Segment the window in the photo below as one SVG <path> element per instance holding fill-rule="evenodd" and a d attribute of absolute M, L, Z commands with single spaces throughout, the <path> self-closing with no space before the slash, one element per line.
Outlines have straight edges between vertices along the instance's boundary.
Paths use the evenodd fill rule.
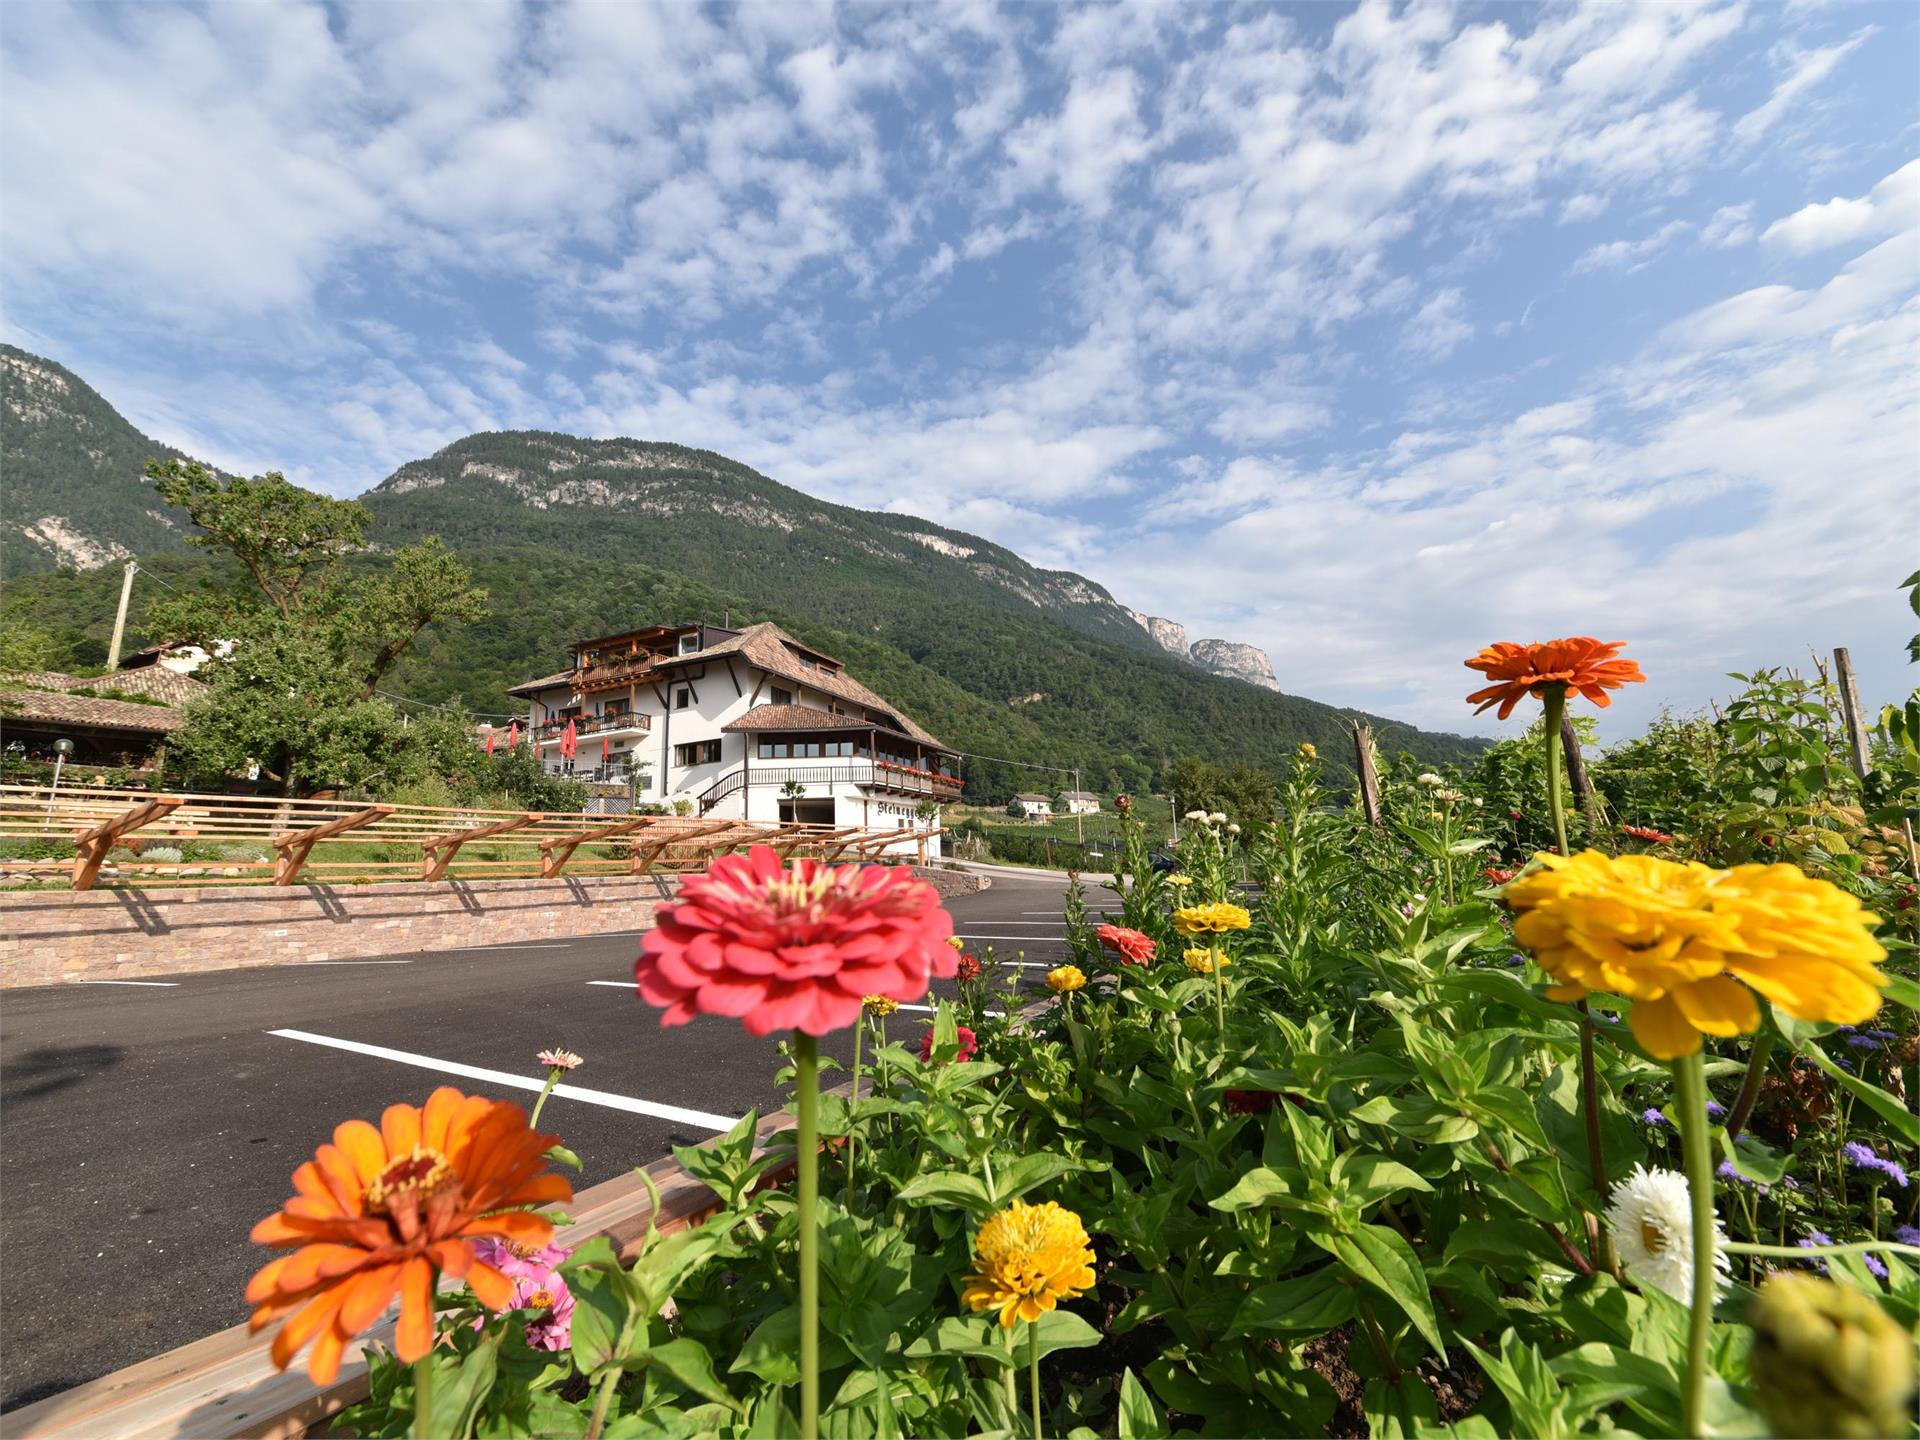
<path fill-rule="evenodd" d="M 678 642 L 678 653 L 683 655 L 696 652 L 700 647 L 700 638 L 698 632 L 681 635 Z"/>
<path fill-rule="evenodd" d="M 680 687 L 675 690 L 674 701 L 674 709 L 679 710 L 689 708 L 692 698 L 690 687 Z"/>
<path fill-rule="evenodd" d="M 779 687 L 773 687 L 770 692 L 770 703 L 776 705 L 791 705 L 794 699 L 793 691 Z"/>
<path fill-rule="evenodd" d="M 674 747 L 676 766 L 687 767 L 718 763 L 721 758 L 721 742 L 717 739 L 678 745 Z"/>

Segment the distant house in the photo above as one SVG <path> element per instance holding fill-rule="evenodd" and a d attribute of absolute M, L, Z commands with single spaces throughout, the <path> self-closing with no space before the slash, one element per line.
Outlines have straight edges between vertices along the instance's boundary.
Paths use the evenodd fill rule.
<path fill-rule="evenodd" d="M 1090 792 L 1078 791 L 1068 791 L 1063 793 L 1062 800 L 1065 813 L 1079 815 L 1099 813 L 1101 809 L 1100 797 Z"/>
<path fill-rule="evenodd" d="M 1047 796 L 1035 793 L 1021 793 L 1014 796 L 1014 803 L 1019 806 L 1027 818 L 1034 819 L 1051 817 L 1053 812 L 1050 800 Z"/>
<path fill-rule="evenodd" d="M 636 785 L 641 803 L 668 803 L 702 817 L 904 830 L 903 841 L 939 828 L 928 804 L 958 799 L 957 755 L 896 706 L 849 675 L 837 659 L 808 647 L 770 622 L 737 628 L 687 623 L 654 626 L 576 643 L 569 668 L 510 689 L 532 705 L 524 724 L 546 771 L 604 785 Z"/>
<path fill-rule="evenodd" d="M 0 745 L 11 759 L 45 762 L 54 760 L 57 740 L 72 740 L 74 764 L 152 768 L 168 735 L 185 721 L 181 707 L 208 688 L 196 680 L 155 666 L 97 677 L 78 677 L 55 672 L 27 672 L 0 677 Z M 113 695 L 138 695 L 158 703 L 142 703 Z"/>

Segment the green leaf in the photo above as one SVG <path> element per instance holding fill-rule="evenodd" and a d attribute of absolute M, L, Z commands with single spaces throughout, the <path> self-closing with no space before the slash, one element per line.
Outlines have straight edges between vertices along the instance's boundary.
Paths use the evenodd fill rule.
<path fill-rule="evenodd" d="M 1211 1208 L 1230 1212 L 1268 1206 L 1302 1212 L 1314 1208 L 1304 1199 L 1307 1189 L 1306 1177 L 1301 1171 L 1293 1169 L 1280 1170 L 1258 1167 L 1246 1173 L 1223 1195 L 1209 1202 Z"/>
<path fill-rule="evenodd" d="M 1358 1312 L 1359 1289 L 1345 1280 L 1346 1271 L 1339 1265 L 1322 1265 L 1314 1270 L 1279 1282 L 1258 1286 L 1245 1297 L 1227 1329 L 1227 1334 L 1276 1339 L 1312 1338 L 1352 1319 Z"/>
<path fill-rule="evenodd" d="M 946 1316 L 909 1345 L 904 1352 L 906 1357 L 916 1359 L 938 1354 L 967 1356 L 1005 1367 L 1015 1365 L 1019 1359 L 1012 1354 L 1008 1341 L 995 1315 Z"/>
<path fill-rule="evenodd" d="M 898 1192 L 896 1199 L 912 1204 L 937 1206 L 956 1205 L 966 1210 L 970 1217 L 978 1219 L 990 1214 L 997 1206 L 980 1178 L 958 1171 L 939 1171 L 920 1176 Z"/>
<path fill-rule="evenodd" d="M 1576 1012 L 1567 1003 L 1551 1000 L 1525 983 L 1519 976 L 1504 970 L 1469 969 L 1446 974 L 1431 981 L 1435 986 L 1483 994 L 1540 1018 L 1571 1024 L 1577 1019 Z"/>
<path fill-rule="evenodd" d="M 1814 1044 L 1800 1046 L 1801 1053 L 1806 1054 L 1832 1078 L 1891 1124 L 1908 1146 L 1920 1145 L 1920 1119 L 1895 1097 L 1870 1083 L 1841 1069 Z"/>
<path fill-rule="evenodd" d="M 1433 1393 L 1418 1376 L 1401 1376 L 1397 1383 L 1382 1379 L 1368 1381 L 1363 1392 L 1362 1408 L 1368 1422 L 1368 1433 L 1375 1440 L 1405 1440 L 1424 1426 L 1438 1426 L 1439 1416 Z"/>
<path fill-rule="evenodd" d="M 1064 1175 L 1088 1170 L 1101 1171 L 1109 1167 L 1102 1161 L 1076 1161 L 1053 1153 L 1041 1153 L 1023 1156 L 995 1170 L 992 1208 L 998 1209 L 1031 1190 Z"/>
<path fill-rule="evenodd" d="M 645 1355 L 646 1366 L 661 1370 L 684 1388 L 738 1412 L 743 1406 L 719 1380 L 714 1371 L 712 1358 L 705 1346 L 697 1340 L 684 1336 L 653 1347 Z"/>
<path fill-rule="evenodd" d="M 1920 1011 L 1920 982 L 1907 976 L 1884 972 L 1886 998 L 1911 1010 Z"/>
<path fill-rule="evenodd" d="M 576 1153 L 563 1145 L 555 1144 L 545 1152 L 545 1158 L 557 1164 L 563 1164 L 576 1171 L 583 1170 L 583 1163 Z"/>
<path fill-rule="evenodd" d="M 1037 1335 L 1039 1352 L 1042 1358 L 1059 1350 L 1090 1348 L 1100 1345 L 1103 1339 L 1102 1333 L 1080 1316 L 1071 1312 L 1056 1309 L 1044 1313 L 1037 1322 L 1030 1322 Z M 1023 1335 L 1017 1342 L 1018 1352 L 1023 1362 L 1027 1352 L 1027 1342 Z"/>
<path fill-rule="evenodd" d="M 1336 1256 L 1355 1275 L 1396 1302 L 1436 1353 L 1445 1353 L 1445 1343 L 1440 1333 L 1431 1292 L 1423 1268 L 1406 1240 L 1397 1232 L 1382 1226 L 1362 1225 L 1347 1233 L 1312 1234 L 1309 1238 Z"/>
<path fill-rule="evenodd" d="M 567 1272 L 568 1285 L 575 1301 L 571 1330 L 571 1345 L 575 1364 L 582 1373 L 591 1376 L 616 1362 L 618 1338 L 629 1316 L 629 1291 L 619 1275 L 600 1269 L 582 1269 Z"/>
<path fill-rule="evenodd" d="M 793 1385 L 799 1380 L 799 1348 L 800 1314 L 798 1304 L 775 1311 L 759 1324 L 745 1340 L 729 1369 L 729 1373 L 749 1372 L 775 1385 Z M 831 1370 L 849 1364 L 854 1358 L 843 1342 L 824 1326 L 820 1335 L 820 1369 Z"/>
<path fill-rule="evenodd" d="M 1335 1186 L 1344 1186 L 1354 1204 L 1363 1207 L 1405 1190 L 1431 1192 L 1432 1186 L 1422 1177 L 1406 1165 L 1382 1155 L 1359 1152 L 1345 1152 L 1337 1158 L 1331 1171 Z"/>
<path fill-rule="evenodd" d="M 1165 1440 L 1171 1433 L 1164 1414 L 1129 1368 L 1124 1371 L 1118 1398 L 1118 1440 Z"/>

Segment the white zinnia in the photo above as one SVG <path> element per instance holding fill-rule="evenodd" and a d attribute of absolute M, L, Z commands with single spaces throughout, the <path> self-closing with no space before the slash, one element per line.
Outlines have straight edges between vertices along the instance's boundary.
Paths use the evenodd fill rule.
<path fill-rule="evenodd" d="M 1226 823 L 1228 818 L 1224 812 L 1214 812 L 1206 816 L 1207 823 L 1217 825 Z"/>
<path fill-rule="evenodd" d="M 1184 818 L 1189 821 L 1200 822 L 1206 821 L 1208 817 L 1206 811 L 1197 809 L 1186 812 Z"/>
<path fill-rule="evenodd" d="M 1445 783 L 1440 775 L 1430 772 L 1423 772 L 1416 777 L 1416 784 L 1431 788 L 1436 788 L 1441 786 Z"/>
<path fill-rule="evenodd" d="M 1651 1285 L 1684 1302 L 1691 1302 L 1695 1259 L 1687 1176 L 1679 1172 L 1637 1166 L 1613 1188 L 1605 1216 L 1627 1275 L 1642 1285 Z M 1717 1215 L 1715 1263 L 1723 1273 L 1731 1268 Z"/>
<path fill-rule="evenodd" d="M 1236 824 L 1229 824 L 1227 827 L 1229 833 L 1233 835 L 1237 835 L 1241 833 L 1241 827 Z"/>

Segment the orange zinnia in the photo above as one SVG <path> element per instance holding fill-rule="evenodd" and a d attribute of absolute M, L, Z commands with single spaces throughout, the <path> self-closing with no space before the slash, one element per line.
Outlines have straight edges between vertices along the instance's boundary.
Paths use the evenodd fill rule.
<path fill-rule="evenodd" d="M 1579 692 L 1601 708 L 1611 704 L 1606 691 L 1646 679 L 1635 661 L 1615 658 L 1625 642 L 1602 642 L 1590 637 L 1574 637 L 1536 644 L 1497 642 L 1466 662 L 1467 667 L 1480 671 L 1495 683 L 1468 696 L 1467 701 L 1478 706 L 1476 714 L 1499 704 L 1498 719 L 1505 720 L 1521 700 L 1534 692 L 1558 685 Z"/>
<path fill-rule="evenodd" d="M 498 1311 L 512 1305 L 513 1280 L 475 1256 L 474 1239 L 491 1236 L 526 1249 L 540 1249 L 552 1240 L 553 1222 L 522 1207 L 572 1199 L 569 1180 L 542 1172 L 544 1154 L 558 1139 L 532 1131 L 520 1106 L 441 1087 L 420 1107 L 396 1103 L 384 1112 L 379 1128 L 359 1118 L 345 1122 L 292 1177 L 296 1195 L 252 1230 L 253 1242 L 294 1250 L 264 1266 L 246 1287 L 253 1330 L 290 1315 L 271 1346 L 272 1360 L 282 1370 L 310 1339 L 314 1341 L 307 1368 L 315 1383 L 333 1382 L 347 1341 L 377 1321 L 398 1294 L 401 1304 L 394 1351 L 408 1364 L 427 1354 L 434 1341 L 433 1295 L 438 1271 L 466 1281 L 483 1304 Z"/>

